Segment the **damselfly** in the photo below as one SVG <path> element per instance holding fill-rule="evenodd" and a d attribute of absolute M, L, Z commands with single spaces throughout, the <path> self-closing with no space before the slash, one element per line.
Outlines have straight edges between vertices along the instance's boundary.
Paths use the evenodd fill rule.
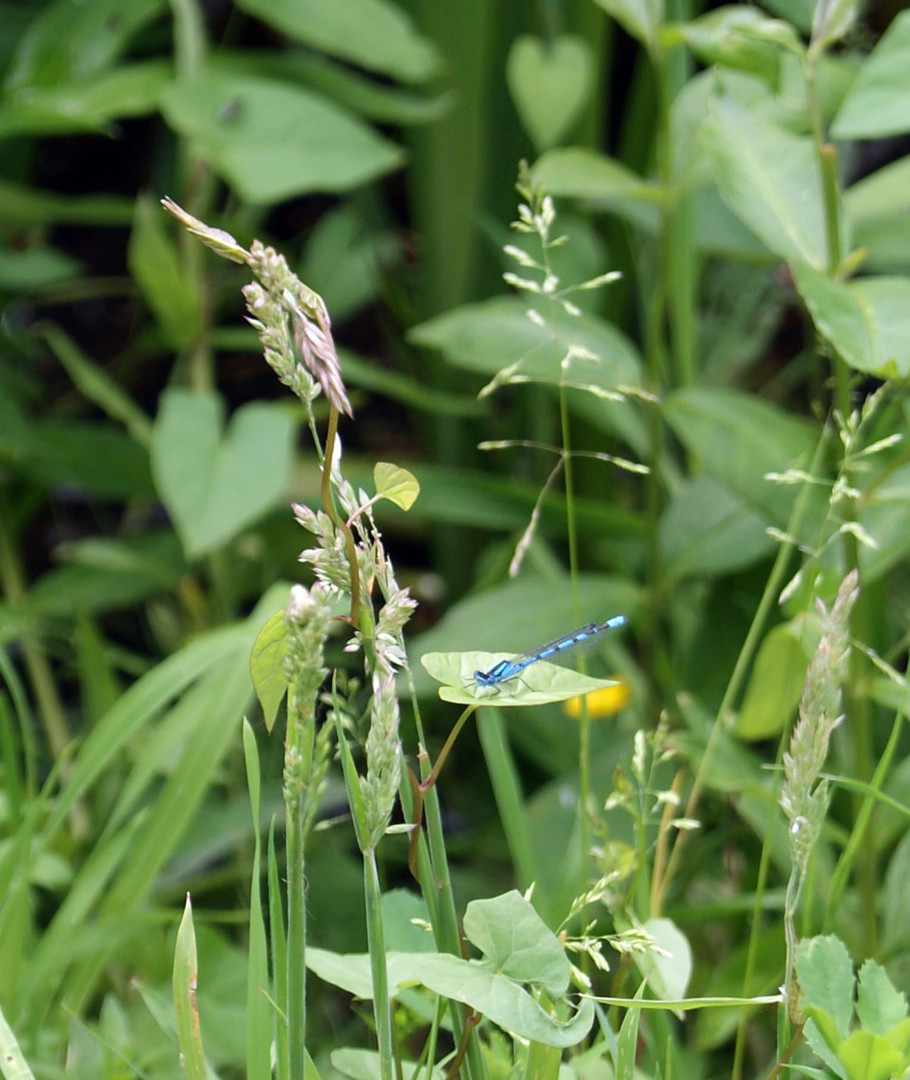
<path fill-rule="evenodd" d="M 487 671 L 474 670 L 473 675 L 477 687 L 493 687 L 498 689 L 503 684 L 518 678 L 525 669 L 535 662 L 547 659 L 557 654 L 561 654 L 591 640 L 607 630 L 620 627 L 626 623 L 626 617 L 619 614 L 601 623 L 592 622 L 572 632 L 557 638 L 535 649 L 511 658 L 501 660 Z"/>

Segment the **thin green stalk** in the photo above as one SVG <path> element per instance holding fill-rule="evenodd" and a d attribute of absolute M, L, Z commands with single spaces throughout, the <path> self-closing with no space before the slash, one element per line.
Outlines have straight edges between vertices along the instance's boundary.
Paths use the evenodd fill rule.
<path fill-rule="evenodd" d="M 287 862 L 287 970 L 286 999 L 288 1042 L 288 1074 L 295 1078 L 304 1076 L 306 1025 L 305 973 L 306 923 L 305 882 L 305 791 L 300 791 L 291 799 L 286 792 L 287 817 L 286 828 Z M 294 705 L 289 696 L 288 709 L 290 717 Z"/>
<path fill-rule="evenodd" d="M 683 816 L 687 818 L 694 818 L 716 743 L 723 728 L 725 718 L 739 696 L 766 626 L 769 615 L 780 594 L 795 545 L 795 538 L 799 536 L 808 507 L 811 482 L 806 480 L 796 500 L 786 532 L 788 539 L 781 543 L 753 619 L 728 683 L 697 770 Z M 671 882 L 678 868 L 688 833 L 679 831 L 667 867 L 664 881 L 665 887 Z M 827 440 L 826 432 L 821 433 L 809 470 L 810 478 L 817 474 Z M 757 927 L 753 927 L 753 933 L 757 932 Z"/>
<path fill-rule="evenodd" d="M 385 941 L 382 916 L 381 891 L 375 848 L 369 847 L 363 851 L 364 879 L 368 947 L 370 956 L 373 996 L 373 1009 L 378 1044 L 380 1080 L 392 1080 L 393 1072 L 394 1048 L 392 1030 L 391 1000 L 389 991 Z"/>

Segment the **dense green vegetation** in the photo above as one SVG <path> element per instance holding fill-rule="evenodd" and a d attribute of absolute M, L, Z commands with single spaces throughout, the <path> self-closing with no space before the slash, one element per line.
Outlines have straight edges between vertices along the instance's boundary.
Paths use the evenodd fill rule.
<path fill-rule="evenodd" d="M 910 463 L 905 437 L 910 346 L 910 16 L 847 0 L 780 0 L 707 9 L 693 0 L 462 0 L 250 0 L 201 6 L 186 0 L 0 1 L 0 291 L 0 1073 L 5 1077 L 447 1077 L 770 1077 L 785 1069 L 851 1079 L 903 1077 L 910 1066 L 910 924 L 906 684 Z M 512 654 L 616 615 L 574 673 L 538 662 L 503 682 L 473 678 Z"/>

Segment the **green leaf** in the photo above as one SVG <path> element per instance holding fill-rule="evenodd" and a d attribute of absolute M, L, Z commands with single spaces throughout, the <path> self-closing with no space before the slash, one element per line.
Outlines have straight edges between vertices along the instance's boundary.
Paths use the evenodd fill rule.
<path fill-rule="evenodd" d="M 649 989 L 656 997 L 667 1000 L 679 1000 L 684 998 L 692 974 L 693 962 L 691 948 L 688 940 L 671 919 L 664 918 L 651 918 L 644 923 L 643 929 L 653 937 L 657 949 L 633 953 L 633 959 L 647 981 Z"/>
<path fill-rule="evenodd" d="M 905 10 L 897 14 L 888 29 L 864 63 L 844 100 L 832 125 L 831 132 L 836 139 L 870 139 L 899 134 L 910 130 L 910 85 L 905 75 L 910 68 L 910 11 Z"/>
<path fill-rule="evenodd" d="M 97 404 L 109 417 L 122 423 L 136 443 L 144 447 L 148 446 L 151 433 L 151 421 L 118 381 L 109 375 L 103 366 L 90 359 L 63 330 L 54 323 L 45 320 L 40 327 L 40 332 L 69 375 L 74 384 L 87 399 Z"/>
<path fill-rule="evenodd" d="M 728 97 L 717 97 L 709 104 L 709 113 L 700 130 L 701 142 L 707 153 L 718 188 L 727 206 L 776 254 L 784 260 L 800 260 L 822 269 L 827 262 L 826 224 L 821 194 L 822 188 L 817 156 L 810 138 L 791 134 L 774 124 L 754 109 L 748 111 Z"/>
<path fill-rule="evenodd" d="M 50 485 L 70 485 L 88 494 L 123 499 L 150 495 L 154 491 L 146 450 L 119 428 L 108 424 L 56 420 L 31 424 L 16 437 L 16 430 L 0 431 L 0 458 L 38 482 Z"/>
<path fill-rule="evenodd" d="M 470 1006 L 489 1020 L 517 1036 L 549 1046 L 568 1047 L 579 1043 L 590 1030 L 594 1015 L 592 1002 L 585 998 L 575 1014 L 567 1021 L 560 1021 L 542 1008 L 521 985 L 501 973 L 493 971 L 487 962 L 470 961 L 446 954 L 388 952 L 387 957 L 389 985 L 393 993 L 411 983 L 419 983 L 435 993 Z M 372 997 L 370 958 L 367 954 L 342 955 L 311 947 L 306 950 L 306 965 L 322 979 L 364 999 Z"/>
<path fill-rule="evenodd" d="M 621 163 L 597 151 L 581 147 L 567 147 L 548 151 L 541 156 L 532 168 L 533 179 L 551 195 L 582 200 L 596 209 L 615 212 L 650 231 L 657 232 L 660 220 L 660 206 L 665 197 L 662 187 L 644 179 Z"/>
<path fill-rule="evenodd" d="M 507 61 L 506 78 L 513 101 L 524 128 L 538 152 L 555 145 L 572 129 L 588 100 L 593 86 L 594 66 L 590 48 L 584 39 L 564 34 L 547 41 L 528 35 L 519 36 L 513 43 Z"/>
<path fill-rule="evenodd" d="M 715 388 L 693 388 L 672 392 L 664 399 L 663 408 L 665 419 L 689 451 L 711 475 L 732 491 L 742 496 L 749 505 L 767 514 L 774 523 L 782 527 L 786 524 L 795 489 L 775 484 L 765 478 L 768 473 L 783 473 L 794 465 L 808 466 L 816 437 L 809 425 L 792 417 L 761 399 L 735 391 Z"/>
<path fill-rule="evenodd" d="M 166 87 L 161 97 L 162 112 L 175 130 L 192 139 L 211 167 L 233 186 L 241 197 L 253 203 L 269 203 L 311 191 L 337 192 L 356 187 L 397 167 L 402 159 L 401 151 L 355 118 L 323 98 L 304 89 L 274 81 L 224 73 L 210 73 L 191 81 L 177 81 Z"/>
<path fill-rule="evenodd" d="M 205 1080 L 206 1071 L 196 999 L 197 968 L 196 945 L 190 899 L 187 895 L 183 914 L 177 930 L 173 976 L 173 990 L 176 1015 L 176 1027 L 182 1065 L 189 1080 Z"/>
<path fill-rule="evenodd" d="M 703 474 L 686 479 L 675 489 L 673 498 L 661 518 L 659 532 L 661 555 L 669 578 L 678 579 L 699 574 L 719 576 L 752 564 L 774 550 L 776 544 L 767 534 L 767 519 L 757 514 L 740 498 L 731 493 L 710 476 Z"/>
<path fill-rule="evenodd" d="M 380 462 L 374 466 L 374 482 L 376 494 L 390 501 L 405 511 L 409 510 L 417 498 L 420 490 L 418 481 L 414 475 L 405 469 L 390 463 Z"/>
<path fill-rule="evenodd" d="M 795 627 L 791 623 L 775 627 L 765 636 L 757 653 L 741 709 L 732 730 L 735 735 L 746 740 L 760 740 L 779 734 L 790 720 L 799 702 L 805 680 L 808 658 Z"/>
<path fill-rule="evenodd" d="M 129 268 L 160 325 L 168 342 L 178 351 L 187 348 L 199 332 L 201 323 L 198 296 L 192 282 L 187 278 L 166 228 L 166 215 L 162 213 L 160 203 L 148 196 L 141 196 L 137 199 L 128 252 Z"/>
<path fill-rule="evenodd" d="M 818 330 L 837 350 L 846 363 L 857 370 L 874 374 L 882 378 L 905 378 L 910 372 L 910 279 L 903 277 L 861 278 L 846 284 L 834 280 L 805 265 L 794 265 L 794 279 Z"/>
<path fill-rule="evenodd" d="M 444 662 L 445 681 L 461 687 L 475 685 L 472 674 L 485 657 L 492 662 L 503 657 L 503 648 L 509 648 L 512 654 L 533 647 L 587 621 L 601 621 L 615 614 L 632 615 L 640 600 L 638 587 L 621 578 L 592 574 L 579 574 L 577 581 L 577 603 L 567 579 L 526 579 L 511 582 L 469 597 L 451 608 L 433 630 L 422 635 L 408 650 L 416 678 L 423 677 L 415 662 L 423 653 L 445 650 L 447 655 L 454 649 L 500 649 L 496 654 L 485 653 L 472 665 L 468 659 L 464 664 L 464 678 L 460 681 L 461 662 L 454 656 Z M 424 676 L 419 685 L 420 692 L 427 692 L 430 684 Z M 600 639 L 608 643 L 613 634 L 603 634 Z"/>
<path fill-rule="evenodd" d="M 77 224 L 106 225 L 129 225 L 133 216 L 133 200 L 113 195 L 66 196 L 5 180 L 0 180 L 0 220 L 17 222 L 23 225 Z"/>
<path fill-rule="evenodd" d="M 561 998 L 569 989 L 570 967 L 564 948 L 530 903 L 516 889 L 499 896 L 470 902 L 467 906 L 463 919 L 464 934 L 490 961 L 496 971 L 521 983 L 541 986 L 551 998 Z"/>
<path fill-rule="evenodd" d="M 159 95 L 172 78 L 171 68 L 166 61 L 150 61 L 120 67 L 112 71 L 99 73 L 83 83 L 74 85 L 67 83 L 46 88 L 0 103 L 0 137 L 19 134 L 63 134 L 85 131 L 104 131 L 113 119 L 150 114 L 156 107 Z"/>
<path fill-rule="evenodd" d="M 892 1030 L 898 1027 L 907 1019 L 908 1010 L 906 994 L 896 990 L 883 967 L 871 959 L 867 959 L 860 968 L 858 979 L 856 1009 L 857 1018 L 864 1029 L 870 1032 L 887 1038 Z"/>
<path fill-rule="evenodd" d="M 306 44 L 375 72 L 410 82 L 424 82 L 437 73 L 442 59 L 431 41 L 417 33 L 411 19 L 395 5 L 385 0 L 346 0 L 342 5 L 326 0 L 237 0 L 238 8 Z"/>
<path fill-rule="evenodd" d="M 858 1030 L 851 1033 L 841 1044 L 838 1050 L 838 1057 L 845 1069 L 849 1080 L 892 1080 L 905 1074 L 906 1063 L 902 1055 L 887 1043 L 885 1039 L 862 1030 Z"/>
<path fill-rule="evenodd" d="M 13 293 L 27 293 L 56 283 L 74 278 L 82 272 L 82 264 L 72 257 L 47 246 L 42 246 L 20 251 L 0 250 L 0 288 Z"/>
<path fill-rule="evenodd" d="M 656 43 L 657 31 L 665 16 L 663 0 L 594 0 L 601 7 L 613 18 L 633 37 L 646 46 L 651 46 Z"/>
<path fill-rule="evenodd" d="M 513 365 L 516 377 L 555 385 L 568 380 L 589 385 L 596 390 L 608 391 L 620 386 L 640 386 L 642 382 L 641 361 L 632 344 L 611 325 L 591 315 L 568 316 L 560 309 L 546 310 L 547 325 L 542 326 L 528 317 L 528 303 L 517 298 L 507 297 L 463 306 L 419 325 L 410 331 L 409 338 L 417 344 L 441 350 L 450 362 L 460 367 L 492 375 Z M 597 362 L 576 358 L 563 367 L 562 361 L 572 345 L 583 347 L 599 358 Z"/>
<path fill-rule="evenodd" d="M 690 22 L 673 27 L 699 59 L 706 65 L 718 65 L 758 76 L 773 89 L 777 86 L 780 73 L 781 44 L 798 53 L 804 51 L 797 35 L 788 23 L 770 19 L 757 10 L 743 5 L 722 6 Z"/>
<path fill-rule="evenodd" d="M 133 0 L 125 6 L 121 0 L 94 0 L 89 4 L 74 3 L 70 0 L 56 0 L 41 7 L 21 38 L 5 79 L 4 91 L 11 96 L 18 91 L 60 85 L 74 89 L 72 84 L 106 69 L 124 52 L 134 35 L 166 9 L 165 0 Z"/>
<path fill-rule="evenodd" d="M 832 935 L 825 935 L 803 940 L 798 943 L 796 950 L 796 972 L 805 1005 L 821 1011 L 830 1019 L 838 1035 L 842 1038 L 847 1034 L 853 1009 L 854 974 L 852 964 L 846 948 L 840 940 Z"/>
<path fill-rule="evenodd" d="M 616 685 L 614 681 L 595 679 L 545 661 L 535 662 L 523 671 L 520 677 L 497 686 L 479 686 L 473 677 L 474 670 L 487 671 L 497 662 L 507 657 L 501 653 L 473 652 L 455 652 L 451 653 L 427 653 L 420 657 L 422 665 L 432 678 L 443 684 L 439 690 L 441 700 L 461 704 L 488 704 L 504 707 L 549 704 L 590 693 L 596 690 Z"/>
<path fill-rule="evenodd" d="M 817 49 L 826 49 L 841 40 L 850 30 L 858 17 L 859 7 L 858 0 L 819 0 L 816 6 L 812 30 L 812 46 Z"/>
<path fill-rule="evenodd" d="M 280 610 L 272 615 L 263 626 L 256 638 L 250 655 L 250 671 L 254 688 L 262 710 L 266 730 L 271 733 L 278 710 L 287 690 L 288 683 L 284 670 L 284 660 L 287 634 L 284 611 Z"/>
<path fill-rule="evenodd" d="M 264 403 L 245 404 L 235 412 L 226 430 L 222 433 L 223 403 L 217 395 L 172 389 L 163 396 L 152 438 L 152 466 L 156 484 L 189 557 L 197 557 L 225 543 L 275 505 L 287 488 L 292 460 L 295 420 L 283 406 Z"/>

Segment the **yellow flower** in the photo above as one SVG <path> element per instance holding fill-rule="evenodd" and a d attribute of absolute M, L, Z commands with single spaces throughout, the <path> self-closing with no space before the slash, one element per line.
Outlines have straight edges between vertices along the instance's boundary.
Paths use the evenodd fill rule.
<path fill-rule="evenodd" d="M 611 685 L 594 691 L 582 697 L 578 696 L 567 700 L 563 706 L 564 712 L 569 716 L 577 719 L 581 714 L 583 703 L 586 703 L 588 715 L 592 719 L 597 719 L 612 716 L 621 710 L 629 701 L 631 694 L 628 684 L 621 679 L 616 681 Z"/>

